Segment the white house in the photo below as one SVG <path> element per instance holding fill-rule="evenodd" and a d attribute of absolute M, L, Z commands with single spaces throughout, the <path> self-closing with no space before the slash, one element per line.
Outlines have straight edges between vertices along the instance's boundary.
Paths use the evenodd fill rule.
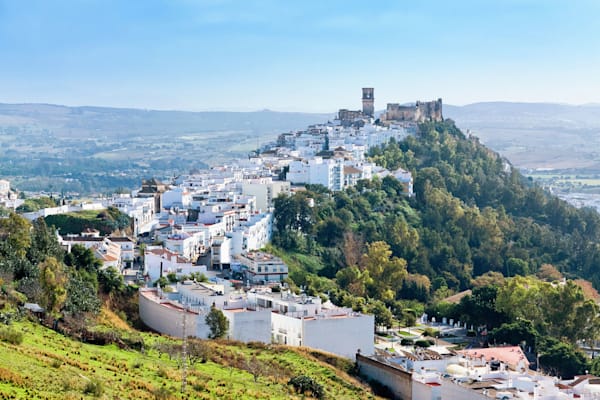
<path fill-rule="evenodd" d="M 248 251 L 250 252 L 245 252 L 235 257 L 240 264 L 246 267 L 245 270 L 247 275 L 247 279 L 254 283 L 279 282 L 283 281 L 288 275 L 288 267 L 280 258 L 264 252 L 256 251 Z"/>
<path fill-rule="evenodd" d="M 120 250 L 121 260 L 125 269 L 131 267 L 135 257 L 135 242 L 128 237 L 109 237 L 110 241 L 120 246 Z"/>
<path fill-rule="evenodd" d="M 144 273 L 148 275 L 152 283 L 161 277 L 173 272 L 178 278 L 193 273 L 206 273 L 207 269 L 205 265 L 194 265 L 187 259 L 167 249 L 150 249 L 145 252 L 144 263 Z"/>
<path fill-rule="evenodd" d="M 285 179 L 294 184 L 320 184 L 335 192 L 343 189 L 344 179 L 344 171 L 343 160 L 339 159 L 324 159 L 321 157 L 315 157 L 305 161 L 291 161 L 290 168 Z"/>
<path fill-rule="evenodd" d="M 176 207 L 182 208 L 186 208 L 191 204 L 192 198 L 191 194 L 187 190 L 186 188 L 178 187 L 165 191 L 162 195 L 162 203 L 163 207 L 168 209 Z"/>
<path fill-rule="evenodd" d="M 164 293 L 159 289 L 141 289 L 139 300 L 140 316 L 143 322 L 151 328 L 159 332 L 182 337 L 184 309 L 186 310 L 186 334 L 202 338 L 207 338 L 209 331 L 204 319 L 212 306 L 221 309 L 229 321 L 228 338 L 247 342 L 254 341 L 311 347 L 353 359 L 357 351 L 369 355 L 374 352 L 373 336 L 374 322 L 373 316 L 356 313 L 349 309 L 321 305 L 320 298 L 292 295 L 288 293 L 273 293 L 266 291 L 252 291 L 246 294 L 242 291 L 234 291 L 228 286 L 206 283 L 186 282 L 178 285 L 173 293 Z"/>
<path fill-rule="evenodd" d="M 144 197 L 132 197 L 128 195 L 119 195 L 109 200 L 108 205 L 111 205 L 123 213 L 128 215 L 132 219 L 133 231 L 133 235 L 137 236 L 141 234 L 150 232 L 158 223 L 157 219 L 155 217 L 155 203 L 154 198 Z"/>
<path fill-rule="evenodd" d="M 358 350 L 363 354 L 374 354 L 374 316 L 354 312 L 350 309 L 337 307 L 329 303 L 327 307 L 323 306 L 319 297 L 313 297 L 302 295 L 294 295 L 287 292 L 273 293 L 268 290 L 253 290 L 248 293 L 248 301 L 251 303 L 255 302 L 259 308 L 272 309 L 272 342 L 294 346 L 306 346 L 322 350 L 353 359 Z"/>
<path fill-rule="evenodd" d="M 10 191 L 10 182 L 7 180 L 0 179 L 0 198 L 4 197 L 8 197 L 8 195 Z"/>
<path fill-rule="evenodd" d="M 256 200 L 256 207 L 263 212 L 270 210 L 274 205 L 273 201 L 281 194 L 288 195 L 290 194 L 290 182 L 286 181 L 274 181 L 270 178 L 263 178 L 260 180 L 255 180 L 248 182 L 243 182 L 241 190 L 244 195 L 248 195 L 255 196 Z"/>
<path fill-rule="evenodd" d="M 413 188 L 413 178 L 411 172 L 405 170 L 401 168 L 399 168 L 392 173 L 395 178 L 401 182 L 404 188 L 404 191 L 409 197 L 414 195 Z"/>
<path fill-rule="evenodd" d="M 211 263 L 213 268 L 217 268 L 221 269 L 230 267 L 231 261 L 231 238 L 224 236 L 217 236 L 212 238 L 211 251 Z"/>
<path fill-rule="evenodd" d="M 102 237 L 98 236 L 98 231 L 94 231 L 93 233 L 85 233 L 79 236 L 69 236 L 61 237 L 59 234 L 58 239 L 61 246 L 70 252 L 73 245 L 79 245 L 92 250 L 97 258 L 102 262 L 103 268 L 112 267 L 120 271 L 122 266 L 122 260 L 121 245 L 113 240 L 116 238 Z"/>
<path fill-rule="evenodd" d="M 139 304 L 140 317 L 145 324 L 156 331 L 178 337 L 183 337 L 183 320 L 185 311 L 186 327 L 185 334 L 206 339 L 210 333 L 210 329 L 204 320 L 213 304 L 220 309 L 229 321 L 229 327 L 226 338 L 245 342 L 256 341 L 270 344 L 271 332 L 271 310 L 263 310 L 247 307 L 247 302 L 238 299 L 239 294 L 224 295 L 222 291 L 218 291 L 218 285 L 202 284 L 178 285 L 175 293 L 164 293 L 159 289 L 140 289 Z"/>
<path fill-rule="evenodd" d="M 247 221 L 242 221 L 239 226 L 226 235 L 231 238 L 231 255 L 236 256 L 249 251 L 258 250 L 265 247 L 271 240 L 272 236 L 273 215 L 270 213 L 265 213 L 250 216 Z"/>

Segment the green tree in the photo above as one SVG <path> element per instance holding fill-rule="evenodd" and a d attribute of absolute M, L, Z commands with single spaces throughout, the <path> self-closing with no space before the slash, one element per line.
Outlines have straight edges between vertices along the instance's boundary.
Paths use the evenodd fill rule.
<path fill-rule="evenodd" d="M 588 358 L 584 353 L 577 349 L 574 345 L 562 342 L 554 338 L 546 338 L 540 343 L 539 350 L 539 356 L 540 366 L 543 371 L 552 375 L 559 376 L 565 379 L 571 379 L 576 375 L 582 375 L 590 368 Z"/>
<path fill-rule="evenodd" d="M 498 328 L 492 329 L 489 340 L 499 344 L 507 343 L 513 345 L 518 345 L 525 342 L 526 346 L 532 346 L 534 349 L 538 340 L 539 334 L 533 325 L 531 321 L 523 320 L 519 320 L 512 323 L 504 323 Z"/>
<path fill-rule="evenodd" d="M 31 246 L 28 248 L 27 257 L 33 264 L 37 264 L 43 261 L 46 257 L 51 256 L 62 262 L 64 256 L 64 252 L 59 243 L 56 235 L 51 228 L 47 226 L 43 218 L 39 218 L 32 222 L 31 239 Z"/>
<path fill-rule="evenodd" d="M 95 313 L 99 312 L 101 303 L 97 293 L 97 289 L 89 281 L 82 279 L 78 274 L 74 273 L 69 276 L 69 280 L 67 286 L 67 294 L 64 307 L 65 311 L 73 315 L 78 315 L 84 313 Z"/>
<path fill-rule="evenodd" d="M 67 298 L 67 291 L 66 287 L 68 282 L 68 275 L 62 263 L 52 257 L 47 257 L 40 265 L 40 282 L 43 293 L 43 305 L 50 314 L 57 318 Z"/>
<path fill-rule="evenodd" d="M 371 280 L 367 285 L 367 290 L 370 296 L 384 301 L 393 300 L 396 295 L 396 290 L 400 288 L 403 281 L 407 274 L 407 264 L 405 260 L 397 257 L 392 257 L 392 252 L 388 244 L 382 241 L 367 244 L 367 253 L 362 256 L 360 266 L 364 270 L 368 272 Z"/>
<path fill-rule="evenodd" d="M 223 313 L 222 311 L 213 306 L 210 310 L 205 319 L 206 324 L 209 326 L 210 331 L 209 338 L 212 339 L 222 338 L 226 335 L 229 328 L 229 321 Z"/>
<path fill-rule="evenodd" d="M 391 328 L 393 323 L 393 317 L 392 313 L 386 306 L 383 302 L 379 301 L 374 301 L 369 305 L 368 312 L 374 315 L 375 326 L 385 327 L 387 329 Z"/>
<path fill-rule="evenodd" d="M 0 218 L 0 255 L 5 255 L 10 253 L 14 254 L 17 258 L 24 258 L 31 243 L 31 237 L 30 232 L 31 224 L 26 219 L 15 213 L 10 213 L 9 218 Z"/>

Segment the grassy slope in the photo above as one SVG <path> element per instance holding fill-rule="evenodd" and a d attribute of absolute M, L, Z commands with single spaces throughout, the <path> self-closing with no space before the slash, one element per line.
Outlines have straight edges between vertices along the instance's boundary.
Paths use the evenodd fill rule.
<path fill-rule="evenodd" d="M 287 382 L 292 376 L 304 374 L 312 377 L 322 384 L 329 399 L 348 399 L 373 398 L 368 389 L 342 370 L 331 366 L 316 358 L 320 353 L 280 346 L 269 346 L 268 350 L 258 346 L 254 348 L 234 343 L 210 342 L 211 352 L 209 361 L 189 368 L 187 394 L 181 395 L 181 372 L 175 360 L 169 360 L 167 355 L 158 356 L 157 351 L 149 350 L 144 354 L 138 351 L 122 350 L 114 345 L 98 346 L 76 342 L 42 326 L 29 322 L 18 322 L 11 326 L 25 334 L 24 342 L 19 346 L 0 341 L 0 399 L 70 399 L 93 398 L 92 394 L 84 394 L 85 385 L 94 380 L 100 381 L 104 391 L 98 398 L 113 399 L 144 399 L 167 398 L 220 399 L 224 398 L 253 399 L 275 399 L 304 398 L 293 392 Z M 255 381 L 252 375 L 242 368 L 254 356 L 268 370 Z M 158 335 L 142 334 L 148 349 L 158 339 Z M 160 397 L 157 393 L 161 389 L 170 392 L 170 396 Z M 336 360 L 337 364 L 348 367 L 350 363 L 344 360 Z"/>

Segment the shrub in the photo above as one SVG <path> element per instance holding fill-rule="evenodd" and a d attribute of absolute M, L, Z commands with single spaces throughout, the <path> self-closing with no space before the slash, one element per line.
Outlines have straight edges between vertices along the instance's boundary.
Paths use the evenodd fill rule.
<path fill-rule="evenodd" d="M 9 327 L 1 329 L 0 330 L 0 340 L 16 345 L 20 345 L 23 341 L 24 337 L 23 333 Z"/>
<path fill-rule="evenodd" d="M 166 378 L 168 377 L 168 373 L 167 372 L 163 367 L 159 367 L 157 371 L 157 376 L 162 378 Z"/>
<path fill-rule="evenodd" d="M 104 391 L 104 387 L 102 381 L 101 381 L 97 379 L 93 379 L 87 383 L 86 384 L 83 390 L 84 394 L 90 394 L 95 397 L 99 397 L 103 395 Z"/>
<path fill-rule="evenodd" d="M 426 348 L 431 346 L 433 344 L 430 340 L 420 339 L 415 342 L 415 345 L 418 347 Z"/>
<path fill-rule="evenodd" d="M 423 336 L 430 337 L 435 337 L 440 335 L 440 331 L 431 327 L 427 327 L 423 332 Z"/>
<path fill-rule="evenodd" d="M 476 335 L 476 334 L 475 330 L 468 330 L 466 334 L 467 337 L 475 337 Z"/>
<path fill-rule="evenodd" d="M 165 387 L 161 387 L 159 388 L 154 390 L 153 393 L 156 400 L 166 400 L 171 399 L 171 392 Z"/>
<path fill-rule="evenodd" d="M 313 378 L 303 375 L 292 377 L 288 383 L 288 384 L 293 386 L 296 392 L 304 394 L 312 394 L 312 396 L 318 399 L 325 399 L 325 393 L 323 387 L 317 382 Z"/>
<path fill-rule="evenodd" d="M 401 345 L 406 346 L 414 345 L 414 340 L 412 339 L 407 338 L 403 338 L 400 343 Z"/>

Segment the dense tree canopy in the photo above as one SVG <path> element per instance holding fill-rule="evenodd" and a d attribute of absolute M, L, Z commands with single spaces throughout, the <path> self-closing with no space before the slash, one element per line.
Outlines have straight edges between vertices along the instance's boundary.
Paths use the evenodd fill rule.
<path fill-rule="evenodd" d="M 37 219 L 31 223 L 15 213 L 9 213 L 7 217 L 0 219 L 0 280 L 3 285 L 8 285 L 24 295 L 26 300 L 41 304 L 51 316 L 58 317 L 68 314 L 72 316 L 79 316 L 84 313 L 97 313 L 100 309 L 101 300 L 99 296 L 99 279 L 104 293 L 124 291 L 123 279 L 118 272 L 100 270 L 101 264 L 92 251 L 78 245 L 73 246 L 71 253 L 66 253 L 59 244 L 53 227 L 48 227 L 43 219 Z"/>
<path fill-rule="evenodd" d="M 390 299 L 391 293 L 386 297 L 382 292 L 375 294 L 370 281 L 376 279 L 358 260 L 373 242 L 387 243 L 392 256 L 405 261 L 408 275 L 395 283 L 399 287 L 391 288 L 396 297 L 429 301 L 446 294 L 470 288 L 482 279 L 528 275 L 581 277 L 589 279 L 598 287 L 600 283 L 600 246 L 596 245 L 600 238 L 600 216 L 591 209 L 577 209 L 550 195 L 527 180 L 505 160 L 479 143 L 476 138 L 466 138 L 450 121 L 421 124 L 418 134 L 399 142 L 392 141 L 385 146 L 372 149 L 369 155 L 375 162 L 389 169 L 402 168 L 411 171 L 414 178 L 415 197 L 405 197 L 400 183 L 392 176 L 361 181 L 354 187 L 333 194 L 315 186 L 289 197 L 279 197 L 275 202 L 276 230 L 274 244 L 286 250 L 315 255 L 324 264 L 320 274 L 327 277 L 336 277 L 340 285 L 356 295 Z M 430 285 L 435 278 L 443 278 L 444 285 Z"/>

